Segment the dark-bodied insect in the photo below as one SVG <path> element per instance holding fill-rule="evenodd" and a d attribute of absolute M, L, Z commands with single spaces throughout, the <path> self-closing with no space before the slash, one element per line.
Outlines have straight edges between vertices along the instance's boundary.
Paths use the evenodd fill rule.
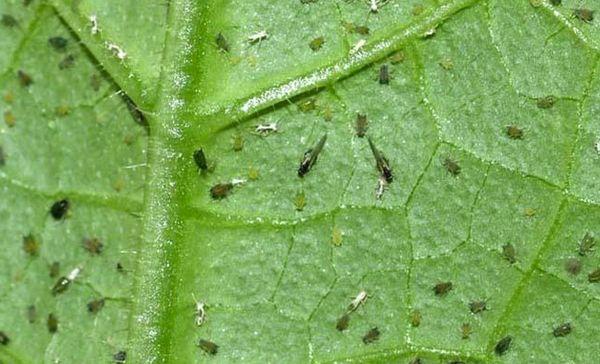
<path fill-rule="evenodd" d="M 10 340 L 10 339 L 7 334 L 3 331 L 0 331 L 0 345 L 4 345 L 5 346 L 9 344 Z"/>
<path fill-rule="evenodd" d="M 75 63 L 75 57 L 71 54 L 70 54 L 66 56 L 59 62 L 58 66 L 60 70 L 68 69 L 73 67 Z"/>
<path fill-rule="evenodd" d="M 422 316 L 419 310 L 413 310 L 411 314 L 411 325 L 414 327 L 419 327 L 421 323 Z"/>
<path fill-rule="evenodd" d="M 453 176 L 458 176 L 461 172 L 461 168 L 456 161 L 455 161 L 449 157 L 446 157 L 443 162 L 443 165 L 449 173 Z"/>
<path fill-rule="evenodd" d="M 228 183 L 219 183 L 210 188 L 210 193 L 211 197 L 216 200 L 226 198 L 232 190 L 234 186 L 232 183 L 226 182 Z"/>
<path fill-rule="evenodd" d="M 117 261 L 116 268 L 119 273 L 124 273 L 125 271 L 123 266 L 122 263 L 118 262 Z"/>
<path fill-rule="evenodd" d="M 0 148 L 0 166 L 4 166 L 6 162 L 4 151 L 1 145 Z"/>
<path fill-rule="evenodd" d="M 486 301 L 480 300 L 476 300 L 478 301 L 473 301 L 469 303 L 469 306 L 470 310 L 473 314 L 477 314 L 487 310 L 487 305 Z"/>
<path fill-rule="evenodd" d="M 98 255 L 102 252 L 103 248 L 104 247 L 102 242 L 97 238 L 84 238 L 82 242 L 83 247 L 90 253 L 93 255 Z"/>
<path fill-rule="evenodd" d="M 57 260 L 50 265 L 49 274 L 49 275 L 51 278 L 55 278 L 59 275 L 60 271 L 60 264 Z"/>
<path fill-rule="evenodd" d="M 321 37 L 314 38 L 309 44 L 310 49 L 315 52 L 320 50 L 325 42 L 324 37 L 320 36 Z"/>
<path fill-rule="evenodd" d="M 137 105 L 128 95 L 123 92 L 120 92 L 120 95 L 132 117 L 133 117 L 134 121 L 140 125 L 147 127 L 148 123 L 146 118 L 142 111 L 141 111 Z"/>
<path fill-rule="evenodd" d="M 389 66 L 386 64 L 384 64 L 380 66 L 379 73 L 379 84 L 384 85 L 388 85 L 390 81 Z"/>
<path fill-rule="evenodd" d="M 228 42 L 222 33 L 218 33 L 218 34 L 215 39 L 216 44 L 219 50 L 223 52 L 227 52 L 228 53 L 230 51 L 230 47 Z"/>
<path fill-rule="evenodd" d="M 387 183 L 391 183 L 393 181 L 393 177 L 392 170 L 387 159 L 385 158 L 375 146 L 370 138 L 368 138 L 369 145 L 376 161 L 376 167 L 382 177 L 384 177 Z"/>
<path fill-rule="evenodd" d="M 562 0 L 550 0 L 550 3 L 555 6 L 558 6 L 562 4 Z"/>
<path fill-rule="evenodd" d="M 87 308 L 90 313 L 94 314 L 98 313 L 104 306 L 105 304 L 105 300 L 104 298 L 100 298 L 91 301 L 87 303 Z"/>
<path fill-rule="evenodd" d="M 576 258 L 568 258 L 565 262 L 565 270 L 572 275 L 577 275 L 581 272 L 582 264 L 580 260 Z"/>
<path fill-rule="evenodd" d="M 452 290 L 453 286 L 454 285 L 450 282 L 441 282 L 436 284 L 433 288 L 435 295 L 439 296 L 443 296 L 447 294 L 448 292 Z"/>
<path fill-rule="evenodd" d="M 505 354 L 509 349 L 513 340 L 511 336 L 506 336 L 499 341 L 498 341 L 494 348 L 494 353 L 495 351 L 496 355 L 501 356 Z"/>
<path fill-rule="evenodd" d="M 202 339 L 200 339 L 198 343 L 198 345 L 204 352 L 208 354 L 213 355 L 217 354 L 219 346 L 216 344 L 210 341 Z"/>
<path fill-rule="evenodd" d="M 94 91 L 99 91 L 101 84 L 102 78 L 100 75 L 96 74 L 92 74 L 90 77 L 90 85 Z"/>
<path fill-rule="evenodd" d="M 27 307 L 27 319 L 29 323 L 33 323 L 36 321 L 37 315 L 37 311 L 35 305 L 31 305 Z"/>
<path fill-rule="evenodd" d="M 122 364 L 126 363 L 127 358 L 127 354 L 126 351 L 121 350 L 114 354 L 113 357 L 114 362 L 118 364 Z"/>
<path fill-rule="evenodd" d="M 70 206 L 70 202 L 66 199 L 63 199 L 56 202 L 52 205 L 50 209 L 50 213 L 55 220 L 60 220 L 66 217 L 68 211 Z"/>
<path fill-rule="evenodd" d="M 586 22 L 586 23 L 590 23 L 593 21 L 594 17 L 594 11 L 586 8 L 580 8 L 578 9 L 573 9 L 573 15 L 580 20 Z"/>
<path fill-rule="evenodd" d="M 514 264 L 516 261 L 516 251 L 513 245 L 509 243 L 502 246 L 502 255 L 510 264 Z"/>
<path fill-rule="evenodd" d="M 572 329 L 572 327 L 571 323 L 567 322 L 562 324 L 558 326 L 553 329 L 553 335 L 556 337 L 562 337 L 566 336 L 571 333 Z"/>
<path fill-rule="evenodd" d="M 352 30 L 355 33 L 362 35 L 369 35 L 370 31 L 370 28 L 366 26 L 354 26 Z"/>
<path fill-rule="evenodd" d="M 21 70 L 18 70 L 17 75 L 20 83 L 22 87 L 29 87 L 33 82 L 33 81 L 32 77 L 28 74 Z"/>
<path fill-rule="evenodd" d="M 319 141 L 314 148 L 312 148 L 305 152 L 302 160 L 298 169 L 298 176 L 303 178 L 305 174 L 308 173 L 316 162 L 318 157 L 324 146 L 327 139 L 327 134 L 325 134 Z"/>
<path fill-rule="evenodd" d="M 461 338 L 465 340 L 469 338 L 472 332 L 472 328 L 470 324 L 469 323 L 465 323 L 461 325 Z"/>
<path fill-rule="evenodd" d="M 368 127 L 368 122 L 367 117 L 365 114 L 357 113 L 356 121 L 355 126 L 356 131 L 356 135 L 361 138 L 364 137 L 367 131 Z"/>
<path fill-rule="evenodd" d="M 205 172 L 208 168 L 207 160 L 204 152 L 202 148 L 198 148 L 193 154 L 193 157 L 194 161 L 199 169 Z"/>
<path fill-rule="evenodd" d="M 547 109 L 552 108 L 556 101 L 556 97 L 555 97 L 551 95 L 545 97 L 539 98 L 537 100 L 537 107 L 541 109 Z"/>
<path fill-rule="evenodd" d="M 53 287 L 51 291 L 53 295 L 57 295 L 62 293 L 64 292 L 69 288 L 70 284 L 74 281 L 81 271 L 81 268 L 77 267 L 76 267 L 66 276 L 60 277 L 56 283 Z"/>
<path fill-rule="evenodd" d="M 523 139 L 523 133 L 524 135 L 523 129 L 520 128 L 514 125 L 510 125 L 506 127 L 506 133 L 509 138 L 514 140 L 518 140 Z"/>
<path fill-rule="evenodd" d="M 38 240 L 31 234 L 27 234 L 29 235 L 23 237 L 23 248 L 26 253 L 31 256 L 37 256 L 39 253 L 40 244 Z"/>
<path fill-rule="evenodd" d="M 378 340 L 380 336 L 380 332 L 377 327 L 375 327 L 371 329 L 363 336 L 362 340 L 364 344 L 369 344 L 374 342 Z"/>
<path fill-rule="evenodd" d="M 13 111 L 8 110 L 4 112 L 4 120 L 7 126 L 10 127 L 14 127 L 16 123 L 16 118 L 12 112 Z"/>
<path fill-rule="evenodd" d="M 11 15 L 7 14 L 2 14 L 2 16 L 0 20 L 0 22 L 3 26 L 10 27 L 10 28 L 18 26 L 19 24 L 17 19 Z"/>
<path fill-rule="evenodd" d="M 579 255 L 581 256 L 585 256 L 593 251 L 596 244 L 595 238 L 588 231 L 584 236 L 580 242 L 578 250 Z"/>
<path fill-rule="evenodd" d="M 52 333 L 56 333 L 58 330 L 58 320 L 56 316 L 52 313 L 51 312 L 48 316 L 47 321 L 47 327 L 49 332 Z"/>
<path fill-rule="evenodd" d="M 65 38 L 60 36 L 56 36 L 54 37 L 50 37 L 48 40 L 49 45 L 55 50 L 59 52 L 64 52 L 68 44 L 68 40 Z"/>
<path fill-rule="evenodd" d="M 600 268 L 598 268 L 589 274 L 588 275 L 588 281 L 591 283 L 596 283 L 600 282 Z"/>
<path fill-rule="evenodd" d="M 422 362 L 420 358 L 417 357 L 415 358 L 408 363 L 410 364 L 422 364 Z"/>
<path fill-rule="evenodd" d="M 350 315 L 346 313 L 347 314 L 342 315 L 337 321 L 336 325 L 336 329 L 339 331 L 343 331 L 347 329 L 349 325 L 350 317 Z"/>

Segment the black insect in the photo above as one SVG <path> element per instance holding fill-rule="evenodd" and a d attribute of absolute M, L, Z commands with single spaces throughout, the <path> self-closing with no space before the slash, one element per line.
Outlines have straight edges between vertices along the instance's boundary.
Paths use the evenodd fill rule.
<path fill-rule="evenodd" d="M 514 140 L 518 140 L 523 139 L 523 133 L 524 135 L 523 129 L 520 128 L 514 125 L 510 125 L 506 127 L 506 133 L 509 138 Z"/>
<path fill-rule="evenodd" d="M 502 246 L 502 254 L 505 260 L 506 259 L 510 264 L 514 264 L 516 261 L 516 251 L 513 245 L 509 243 Z"/>
<path fill-rule="evenodd" d="M 315 147 L 310 149 L 305 153 L 303 158 L 298 169 L 298 177 L 304 177 L 305 174 L 308 173 L 313 166 L 316 162 L 318 157 L 324 146 L 327 139 L 327 134 L 325 134 L 319 141 Z"/>
<path fill-rule="evenodd" d="M 226 198 L 232 190 L 234 185 L 231 183 L 220 183 L 215 185 L 210 189 L 210 191 L 211 197 L 216 200 Z"/>
<path fill-rule="evenodd" d="M 556 337 L 562 337 L 566 336 L 570 334 L 572 330 L 572 326 L 571 323 L 567 322 L 562 324 L 558 326 L 553 329 L 553 335 Z"/>
<path fill-rule="evenodd" d="M 18 20 L 11 15 L 7 14 L 2 14 L 2 17 L 0 18 L 0 22 L 3 26 L 10 27 L 10 28 L 15 27 L 19 25 Z"/>
<path fill-rule="evenodd" d="M 60 220 L 64 218 L 66 216 L 70 206 L 70 202 L 66 199 L 62 199 L 62 200 L 56 202 L 52 205 L 50 209 L 50 213 L 55 220 Z"/>
<path fill-rule="evenodd" d="M 200 170 L 205 171 L 208 169 L 208 166 L 206 157 L 204 152 L 202 148 L 198 148 L 193 154 L 193 158 L 196 164 Z"/>
<path fill-rule="evenodd" d="M 390 81 L 389 66 L 386 64 L 384 64 L 380 66 L 379 73 L 379 83 L 383 85 L 388 85 Z"/>
<path fill-rule="evenodd" d="M 573 15 L 580 20 L 585 22 L 587 23 L 591 23 L 594 19 L 594 11 L 586 8 L 581 8 L 577 9 L 573 9 Z"/>
<path fill-rule="evenodd" d="M 126 351 L 122 351 L 122 350 L 114 354 L 113 357 L 114 362 L 118 364 L 123 364 L 125 363 L 127 358 L 127 354 Z"/>
<path fill-rule="evenodd" d="M 555 6 L 558 6 L 562 4 L 562 0 L 550 0 L 550 3 Z"/>
<path fill-rule="evenodd" d="M 60 70 L 64 70 L 70 68 L 72 68 L 75 64 L 75 57 L 71 54 L 70 54 L 66 56 L 59 62 L 58 66 Z"/>
<path fill-rule="evenodd" d="M 443 165 L 449 173 L 453 176 L 458 176 L 461 172 L 461 168 L 456 161 L 455 161 L 449 157 L 448 157 L 444 159 L 443 164 Z"/>
<path fill-rule="evenodd" d="M 553 107 L 556 101 L 556 97 L 555 97 L 551 95 L 546 97 L 538 98 L 537 101 L 537 107 L 541 109 L 548 109 Z"/>
<path fill-rule="evenodd" d="M 347 329 L 349 325 L 350 317 L 350 315 L 349 314 L 345 314 L 339 318 L 336 324 L 336 329 L 339 331 L 343 331 Z"/>
<path fill-rule="evenodd" d="M 433 288 L 435 295 L 439 296 L 443 296 L 447 294 L 448 292 L 452 290 L 453 286 L 454 285 L 450 282 L 441 282 L 436 284 Z"/>
<path fill-rule="evenodd" d="M 125 271 L 123 266 L 122 263 L 118 262 L 117 261 L 116 268 L 119 273 L 124 273 Z"/>
<path fill-rule="evenodd" d="M 222 33 L 218 33 L 218 34 L 215 39 L 216 44 L 219 50 L 223 52 L 228 52 L 230 51 L 230 47 L 228 42 Z"/>
<path fill-rule="evenodd" d="M 469 303 L 469 307 L 471 312 L 475 314 L 477 314 L 487 310 L 487 305 L 486 301 L 480 300 L 476 300 L 478 301 L 473 301 Z"/>
<path fill-rule="evenodd" d="M 368 344 L 372 343 L 376 341 L 380 338 L 380 332 L 377 327 L 375 327 L 371 329 L 363 336 L 362 340 L 364 344 Z"/>
<path fill-rule="evenodd" d="M 48 42 L 53 49 L 59 52 L 64 52 L 68 44 L 68 40 L 65 38 L 60 36 L 56 36 L 48 39 Z"/>
<path fill-rule="evenodd" d="M 10 339 L 7 334 L 3 331 L 0 331 L 0 345 L 4 345 L 5 346 L 9 344 L 10 340 Z"/>
<path fill-rule="evenodd" d="M 585 235 L 580 242 L 578 252 L 580 256 L 585 256 L 593 251 L 596 244 L 595 238 L 589 232 L 585 234 Z"/>
<path fill-rule="evenodd" d="M 104 246 L 102 242 L 97 238 L 84 238 L 82 242 L 83 247 L 90 253 L 93 255 L 99 255 L 102 251 Z"/>
<path fill-rule="evenodd" d="M 49 275 L 51 278 L 55 278 L 59 275 L 60 271 L 60 263 L 56 261 L 50 265 L 49 274 Z"/>
<path fill-rule="evenodd" d="M 87 308 L 90 313 L 94 314 L 98 313 L 104 306 L 105 304 L 105 300 L 104 298 L 100 298 L 91 301 L 87 303 Z"/>
<path fill-rule="evenodd" d="M 210 341 L 202 339 L 200 339 L 198 343 L 198 346 L 206 353 L 210 355 L 214 355 L 217 354 L 219 346 L 216 344 Z"/>
<path fill-rule="evenodd" d="M 4 166 L 6 162 L 6 160 L 3 148 L 0 145 L 0 166 Z"/>
<path fill-rule="evenodd" d="M 494 353 L 495 351 L 496 355 L 501 356 L 505 354 L 509 349 L 513 340 L 511 336 L 506 336 L 499 341 L 498 341 L 494 348 Z"/>
<path fill-rule="evenodd" d="M 364 137 L 367 131 L 368 127 L 368 122 L 367 117 L 365 114 L 357 113 L 355 129 L 356 129 L 356 135 L 361 138 Z"/>
<path fill-rule="evenodd" d="M 390 166 L 388 161 L 374 145 L 371 139 L 372 138 L 368 138 L 369 145 L 376 161 L 376 167 L 380 174 L 386 181 L 387 183 L 391 183 L 393 181 L 393 177 L 392 170 Z"/>
<path fill-rule="evenodd" d="M 142 126 L 147 127 L 148 123 L 146 118 L 144 114 L 134 101 L 126 94 L 124 92 L 120 92 L 121 97 L 135 122 Z"/>
<path fill-rule="evenodd" d="M 58 320 L 56 316 L 52 313 L 51 312 L 48 316 L 47 321 L 47 327 L 49 332 L 52 333 L 52 334 L 57 332 L 58 330 Z"/>
<path fill-rule="evenodd" d="M 17 75 L 20 83 L 22 87 L 29 87 L 33 82 L 33 81 L 32 77 L 28 74 L 21 70 L 18 70 Z"/>
<path fill-rule="evenodd" d="M 600 268 L 598 268 L 589 274 L 588 275 L 588 281 L 591 283 L 596 283 L 600 282 Z"/>
<path fill-rule="evenodd" d="M 36 256 L 39 254 L 39 250 L 40 246 L 39 241 L 31 234 L 26 235 L 28 236 L 23 237 L 23 248 L 26 253 L 31 256 Z"/>
<path fill-rule="evenodd" d="M 64 277 L 60 277 L 53 287 L 51 291 L 53 295 L 57 295 L 66 291 L 70 285 L 71 284 L 71 280 L 66 277 L 62 276 Z"/>
<path fill-rule="evenodd" d="M 36 321 L 37 315 L 37 311 L 35 305 L 31 305 L 27 307 L 27 319 L 29 323 L 33 323 Z"/>

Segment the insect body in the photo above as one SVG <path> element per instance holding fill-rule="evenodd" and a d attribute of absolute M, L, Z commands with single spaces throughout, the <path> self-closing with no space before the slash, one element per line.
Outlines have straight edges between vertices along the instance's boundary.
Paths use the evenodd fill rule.
<path fill-rule="evenodd" d="M 60 277 L 52 289 L 52 294 L 55 295 L 65 292 L 73 281 L 74 281 L 81 271 L 81 267 L 76 267 L 65 277 Z"/>
<path fill-rule="evenodd" d="M 380 336 L 380 332 L 377 327 L 375 327 L 371 329 L 363 336 L 362 340 L 364 344 L 369 344 L 374 342 L 378 340 Z"/>
<path fill-rule="evenodd" d="M 324 146 L 327 139 L 327 134 L 325 134 L 319 141 L 315 147 L 310 149 L 305 153 L 303 158 L 298 169 L 298 177 L 304 177 L 305 174 L 309 172 L 312 167 L 316 162 L 319 154 L 322 150 Z"/>
<path fill-rule="evenodd" d="M 367 115 L 358 113 L 356 119 L 356 123 L 355 127 L 356 129 L 356 135 L 361 138 L 364 137 L 367 131 L 368 127 L 368 124 Z"/>
<path fill-rule="evenodd" d="M 579 8 L 581 9 L 573 9 L 573 15 L 580 20 L 583 21 L 587 23 L 591 23 L 593 21 L 594 17 L 594 11 L 589 9 L 583 8 Z"/>
<path fill-rule="evenodd" d="M 70 202 L 66 199 L 61 200 L 56 202 L 51 206 L 50 213 L 55 220 L 59 220 L 65 217 L 67 213 L 70 206 Z"/>
<path fill-rule="evenodd" d="M 278 132 L 278 128 L 277 123 L 269 123 L 267 124 L 260 124 L 255 127 L 255 131 L 254 132 L 261 135 L 267 135 L 274 132 Z"/>
<path fill-rule="evenodd" d="M 433 288 L 435 295 L 439 296 L 443 296 L 447 294 L 451 289 L 452 291 L 453 286 L 451 282 L 441 282 L 437 284 Z"/>
<path fill-rule="evenodd" d="M 390 80 L 389 67 L 387 64 L 382 64 L 379 70 L 379 83 L 383 85 L 388 85 Z"/>
<path fill-rule="evenodd" d="M 556 337 L 563 337 L 571 333 L 572 329 L 572 325 L 571 324 L 567 322 L 568 323 L 564 323 L 553 329 L 553 335 Z"/>
<path fill-rule="evenodd" d="M 350 318 L 349 314 L 345 314 L 339 318 L 336 325 L 336 329 L 339 331 L 343 331 L 347 329 L 349 325 L 349 322 Z"/>
<path fill-rule="evenodd" d="M 193 157 L 196 164 L 200 170 L 205 171 L 209 168 L 207 162 L 206 157 L 202 148 L 200 148 L 194 152 Z"/>
<path fill-rule="evenodd" d="M 578 252 L 580 256 L 585 256 L 589 253 L 593 251 L 593 249 L 596 244 L 595 238 L 588 232 L 585 235 L 580 242 Z"/>
<path fill-rule="evenodd" d="M 354 311 L 362 304 L 367 300 L 368 296 L 366 292 L 367 291 L 360 291 L 357 296 L 353 299 L 347 309 L 348 312 L 352 312 Z"/>
<path fill-rule="evenodd" d="M 373 144 L 372 140 L 368 137 L 368 141 L 371 149 L 376 161 L 376 166 L 381 175 L 387 183 L 392 183 L 393 179 L 392 171 L 388 161 Z"/>
<path fill-rule="evenodd" d="M 365 46 L 366 42 L 366 40 L 362 39 L 360 39 L 353 47 L 350 51 L 350 54 L 353 54 L 357 52 Z"/>
<path fill-rule="evenodd" d="M 508 350 L 509 349 L 512 342 L 512 338 L 511 336 L 507 336 L 503 338 L 495 345 L 494 351 L 497 355 L 501 356 L 505 354 Z"/>
<path fill-rule="evenodd" d="M 368 5 L 369 5 L 369 9 L 371 13 L 378 13 L 380 8 L 388 2 L 388 0 L 365 0 Z"/>
<path fill-rule="evenodd" d="M 197 326 L 201 326 L 205 321 L 206 320 L 205 303 L 198 301 L 194 298 L 195 304 L 195 322 Z"/>
<path fill-rule="evenodd" d="M 379 201 L 381 199 L 386 189 L 388 184 L 384 176 L 380 176 L 378 180 L 378 182 L 376 190 L 376 197 Z"/>
<path fill-rule="evenodd" d="M 249 36 L 248 38 L 248 42 L 252 44 L 254 44 L 260 41 L 264 40 L 268 38 L 268 33 L 265 31 L 263 30 Z"/>
<path fill-rule="evenodd" d="M 220 51 L 224 52 L 228 52 L 230 51 L 230 47 L 228 42 L 222 33 L 218 33 L 218 34 L 215 39 L 216 44 Z"/>
<path fill-rule="evenodd" d="M 210 341 L 202 339 L 200 339 L 198 343 L 198 345 L 202 350 L 208 354 L 213 355 L 217 354 L 218 350 L 218 345 Z"/>

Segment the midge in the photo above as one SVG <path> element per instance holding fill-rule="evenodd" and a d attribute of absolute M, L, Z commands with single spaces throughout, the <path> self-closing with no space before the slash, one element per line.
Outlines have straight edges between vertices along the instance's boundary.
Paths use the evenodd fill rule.
<path fill-rule="evenodd" d="M 65 277 L 60 277 L 56 283 L 53 287 L 51 291 L 53 295 L 57 295 L 66 291 L 70 285 L 76 278 L 80 273 L 82 269 L 83 268 L 77 267 L 76 267 Z"/>
<path fill-rule="evenodd" d="M 327 139 L 327 134 L 325 134 L 319 141 L 315 147 L 310 149 L 306 152 L 305 152 L 302 160 L 298 169 L 298 176 L 303 178 L 305 174 L 309 172 L 312 167 L 316 162 L 318 157 L 324 146 Z"/>
<path fill-rule="evenodd" d="M 372 138 L 368 138 L 369 145 L 374 156 L 376 161 L 376 166 L 380 174 L 384 178 L 387 183 L 391 183 L 393 180 L 392 170 L 387 159 L 386 159 L 374 145 L 371 139 Z"/>

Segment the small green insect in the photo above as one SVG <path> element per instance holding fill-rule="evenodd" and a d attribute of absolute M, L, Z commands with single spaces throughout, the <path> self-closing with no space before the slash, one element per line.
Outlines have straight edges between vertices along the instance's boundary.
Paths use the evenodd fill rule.
<path fill-rule="evenodd" d="M 65 38 L 60 36 L 56 36 L 54 37 L 50 37 L 48 40 L 49 45 L 55 50 L 58 52 L 63 52 L 65 51 L 68 44 L 68 40 Z"/>
<path fill-rule="evenodd" d="M 566 336 L 570 334 L 572 330 L 572 326 L 571 323 L 567 322 L 562 324 L 558 326 L 553 329 L 553 335 L 556 337 L 562 337 Z"/>
<path fill-rule="evenodd" d="M 298 103 L 298 108 L 301 112 L 305 113 L 310 112 L 316 110 L 317 106 L 317 102 L 315 98 L 308 98 Z M 277 131 L 277 127 L 276 123 L 272 123 L 274 124 L 266 124 L 269 125 L 274 125 L 275 127 L 273 131 Z"/>
<path fill-rule="evenodd" d="M 3 26 L 11 28 L 19 25 L 19 23 L 17 19 L 11 15 L 7 14 L 2 14 L 2 17 L 0 18 L 0 22 Z"/>
<path fill-rule="evenodd" d="M 455 161 L 449 157 L 446 157 L 442 163 L 445 168 L 451 175 L 456 177 L 457 176 L 461 173 L 461 168 L 456 161 Z"/>
<path fill-rule="evenodd" d="M 515 140 L 519 140 L 523 139 L 523 135 L 524 135 L 523 129 L 520 128 L 514 125 L 510 125 L 506 127 L 506 133 L 509 138 Z"/>
<path fill-rule="evenodd" d="M 587 232 L 584 236 L 580 242 L 578 250 L 579 255 L 581 256 L 585 256 L 592 252 L 593 252 L 596 242 L 594 237 L 591 233 Z"/>
<path fill-rule="evenodd" d="M 499 341 L 498 341 L 494 348 L 494 353 L 495 351 L 496 355 L 501 356 L 505 354 L 509 349 L 513 340 L 511 336 L 506 336 Z"/>
<path fill-rule="evenodd" d="M 310 49 L 315 52 L 319 51 L 322 47 L 324 45 L 325 41 L 324 37 L 320 36 L 321 37 L 314 38 L 309 44 Z"/>
<path fill-rule="evenodd" d="M 52 278 L 57 278 L 60 272 L 60 262 L 56 261 L 50 265 L 49 272 L 49 276 Z"/>
<path fill-rule="evenodd" d="M 306 197 L 303 191 L 297 193 L 294 199 L 294 205 L 296 210 L 299 211 L 303 211 L 303 210 L 306 205 Z"/>
<path fill-rule="evenodd" d="M 572 275 L 578 275 L 580 272 L 582 267 L 582 263 L 579 259 L 575 258 L 567 258 L 565 262 L 565 270 Z"/>
<path fill-rule="evenodd" d="M 37 317 L 37 311 L 35 305 L 31 305 L 27 307 L 27 318 L 29 323 L 33 323 L 36 321 Z"/>
<path fill-rule="evenodd" d="M 198 343 L 198 346 L 206 353 L 210 355 L 216 355 L 218 351 L 219 346 L 216 344 L 210 341 L 202 339 L 200 339 Z"/>
<path fill-rule="evenodd" d="M 444 70 L 448 71 L 454 68 L 454 64 L 451 58 L 443 58 L 439 63 L 439 64 Z"/>
<path fill-rule="evenodd" d="M 376 327 L 375 327 L 371 329 L 363 336 L 362 340 L 364 344 L 370 344 L 375 342 L 375 341 L 379 340 L 381 334 L 378 328 Z"/>
<path fill-rule="evenodd" d="M 421 323 L 422 317 L 421 313 L 419 310 L 415 310 L 411 312 L 411 326 L 414 327 L 419 327 Z"/>
<path fill-rule="evenodd" d="M 230 47 L 228 42 L 222 33 L 218 33 L 218 34 L 215 39 L 216 44 L 218 48 L 220 51 L 228 53 L 230 51 Z"/>
<path fill-rule="evenodd" d="M 47 321 L 47 327 L 49 332 L 53 334 L 57 332 L 58 330 L 58 325 L 59 323 L 57 317 L 52 313 L 51 312 L 48 316 Z"/>
<path fill-rule="evenodd" d="M 388 184 L 393 181 L 393 177 L 392 170 L 387 159 L 381 153 L 375 146 L 371 139 L 372 138 L 368 138 L 369 145 L 372 152 L 376 161 L 376 167 L 380 174 L 385 180 Z"/>
<path fill-rule="evenodd" d="M 243 136 L 239 133 L 236 133 L 233 137 L 233 150 L 236 152 L 238 152 L 242 150 L 244 146 L 244 140 Z"/>
<path fill-rule="evenodd" d="M 324 146 L 327 139 L 327 134 L 324 134 L 314 148 L 312 148 L 305 152 L 302 160 L 298 169 L 298 176 L 302 178 L 306 174 L 309 172 L 316 162 L 318 157 Z"/>
<path fill-rule="evenodd" d="M 5 346 L 9 344 L 10 340 L 10 339 L 7 334 L 3 331 L 0 331 L 0 345 L 1 345 Z"/>
<path fill-rule="evenodd" d="M 370 31 L 370 28 L 366 26 L 358 26 L 358 25 L 353 27 L 353 32 L 357 34 L 364 35 L 369 35 Z"/>
<path fill-rule="evenodd" d="M 516 261 L 516 251 L 513 245 L 509 243 L 502 246 L 502 255 L 510 264 L 514 264 Z"/>
<path fill-rule="evenodd" d="M 600 268 L 598 268 L 592 272 L 588 275 L 588 281 L 591 283 L 599 283 L 600 281 Z"/>
<path fill-rule="evenodd" d="M 587 23 L 591 23 L 594 19 L 594 15 L 595 11 L 585 8 L 580 8 L 578 9 L 573 9 L 573 15 L 578 19 L 582 21 Z"/>
<path fill-rule="evenodd" d="M 349 325 L 350 317 L 350 315 L 348 314 L 343 314 L 338 320 L 336 324 L 336 329 L 339 331 L 343 331 L 347 329 Z"/>
<path fill-rule="evenodd" d="M 487 302 L 483 300 L 477 300 L 469 303 L 469 306 L 470 310 L 473 314 L 477 314 L 487 310 Z"/>
<path fill-rule="evenodd" d="M 406 57 L 403 51 L 398 51 L 389 57 L 389 61 L 393 64 L 395 64 L 402 63 L 405 59 Z"/>
<path fill-rule="evenodd" d="M 32 234 L 28 234 L 27 236 L 23 237 L 23 248 L 25 252 L 29 255 L 33 257 L 38 256 L 40 247 L 40 243 L 39 242 Z"/>
<path fill-rule="evenodd" d="M 100 298 L 91 301 L 87 303 L 87 308 L 90 313 L 94 314 L 98 313 L 104 306 L 105 304 L 105 300 L 104 298 Z"/>
<path fill-rule="evenodd" d="M 469 339 L 472 332 L 472 328 L 470 324 L 469 323 L 465 323 L 461 325 L 461 338 L 464 340 Z"/>
<path fill-rule="evenodd" d="M 436 296 L 444 296 L 453 289 L 453 284 L 450 282 L 438 282 L 433 288 L 433 290 Z"/>
<path fill-rule="evenodd" d="M 537 107 L 541 109 L 548 109 L 553 107 L 556 101 L 556 97 L 551 95 L 548 96 L 540 98 L 537 99 Z"/>
<path fill-rule="evenodd" d="M 18 70 L 17 75 L 17 76 L 22 87 L 29 87 L 32 83 L 33 85 L 33 80 L 31 76 L 22 70 Z"/>

